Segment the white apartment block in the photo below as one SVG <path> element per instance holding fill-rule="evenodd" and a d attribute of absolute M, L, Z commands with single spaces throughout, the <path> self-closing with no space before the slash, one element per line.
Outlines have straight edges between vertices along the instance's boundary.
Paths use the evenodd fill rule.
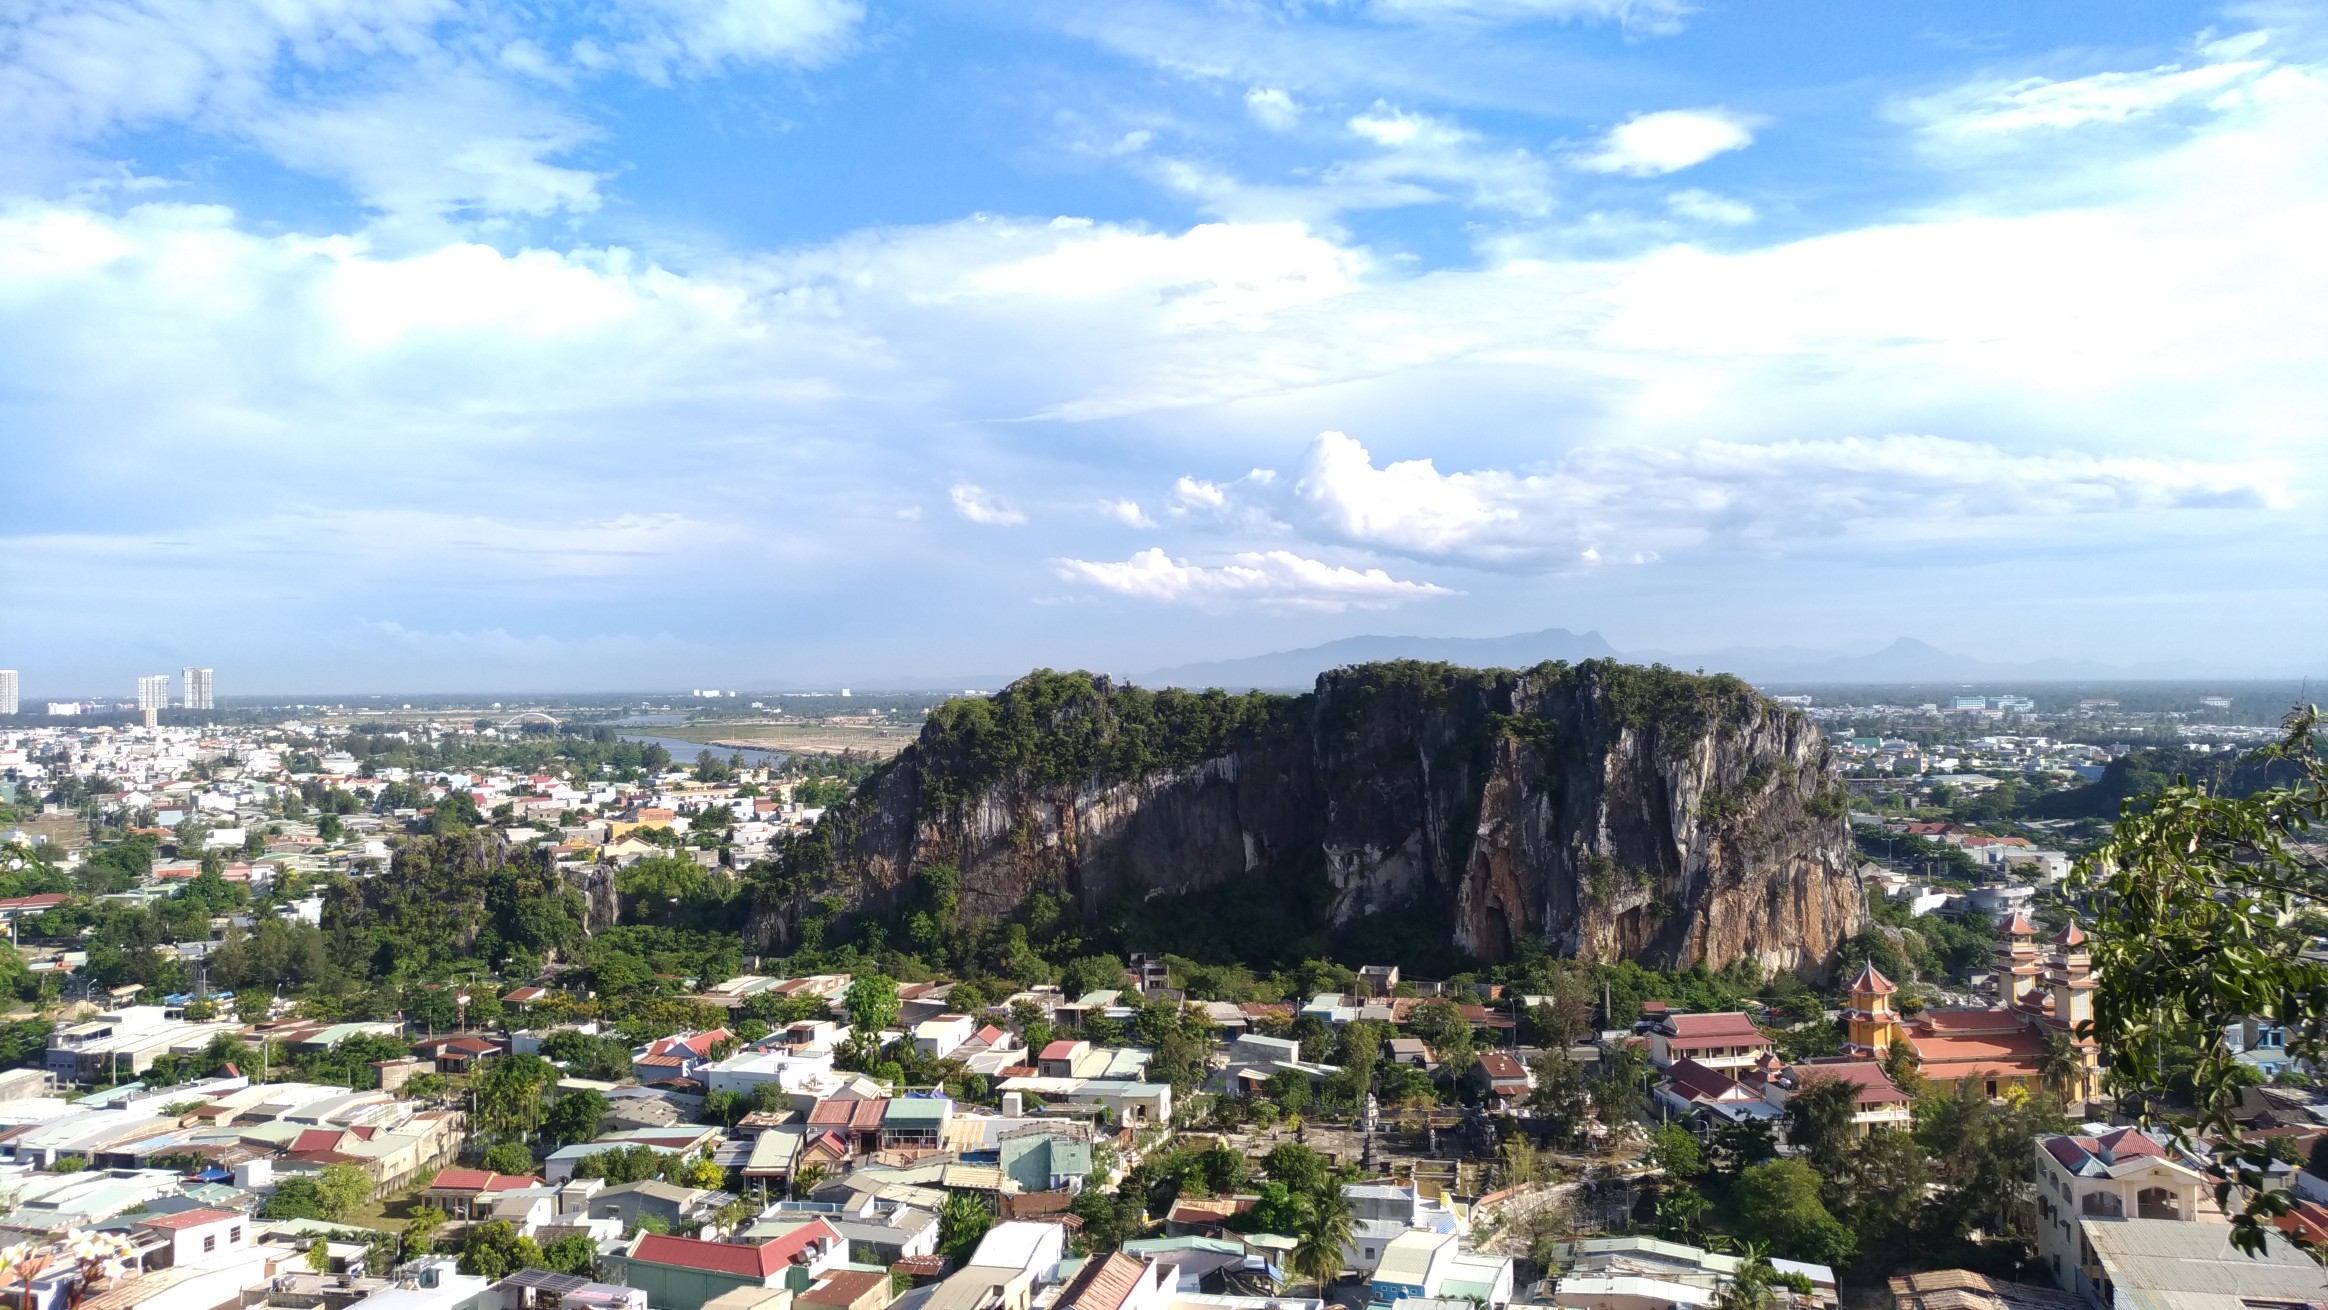
<path fill-rule="evenodd" d="M 213 673 L 212 668 L 198 668 L 189 666 L 182 669 L 183 708 L 191 710 L 214 710 Z"/>
<path fill-rule="evenodd" d="M 0 715 L 13 715 L 20 712 L 19 672 L 13 669 L 0 669 Z"/>
<path fill-rule="evenodd" d="M 169 707 L 169 676 L 165 674 L 150 675 L 137 678 L 137 707 L 141 712 L 162 710 Z"/>

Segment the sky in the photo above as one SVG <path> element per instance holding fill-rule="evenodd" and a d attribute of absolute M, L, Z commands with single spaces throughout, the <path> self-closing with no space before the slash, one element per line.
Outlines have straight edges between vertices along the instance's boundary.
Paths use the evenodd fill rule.
<path fill-rule="evenodd" d="M 0 655 L 31 693 L 128 691 L 136 674 L 209 664 L 220 693 L 799 686 L 1006 674 L 1039 665 L 1134 672 L 1363 634 L 1598 630 L 1620 649 L 1873 648 L 1903 634 L 1990 660 L 2190 661 L 2226 673 L 2328 672 L 2328 14 L 2322 5 L 1614 0 L 655 0 L 523 7 L 444 0 L 23 0 L 0 11 Z"/>

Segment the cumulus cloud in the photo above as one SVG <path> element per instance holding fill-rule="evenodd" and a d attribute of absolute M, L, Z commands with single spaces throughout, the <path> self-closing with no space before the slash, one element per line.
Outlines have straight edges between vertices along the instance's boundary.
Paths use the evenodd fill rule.
<path fill-rule="evenodd" d="M 1668 110 L 1637 115 L 1616 126 L 1604 138 L 1597 149 L 1576 159 L 1577 166 L 1590 171 L 1643 177 L 1667 174 L 1697 165 L 1717 155 L 1751 145 L 1757 120 L 1721 108 L 1692 110 Z"/>
<path fill-rule="evenodd" d="M 952 486 L 949 490 L 949 497 L 956 512 L 960 517 L 973 523 L 991 526 L 1013 526 L 1027 523 L 1027 516 L 1017 508 L 995 498 L 976 485 L 964 483 Z"/>
<path fill-rule="evenodd" d="M 1455 593 L 1436 584 L 1396 579 L 1380 568 L 1360 569 L 1331 564 L 1283 550 L 1238 553 L 1223 564 L 1209 566 L 1173 558 L 1161 549 L 1149 548 L 1119 562 L 1062 559 L 1056 562 L 1060 577 L 1127 597 L 1213 609 L 1253 607 L 1317 610 L 1378 609 Z"/>
<path fill-rule="evenodd" d="M 1255 120 L 1275 131 L 1288 131 L 1298 124 L 1304 108 L 1294 100 L 1290 94 L 1281 88 L 1256 86 L 1248 90 L 1244 98 L 1247 110 Z"/>
<path fill-rule="evenodd" d="M 1103 514 L 1116 522 L 1128 527 L 1143 529 L 1155 528 L 1156 524 L 1144 510 L 1137 501 L 1128 499 L 1113 499 L 1100 501 L 1100 507 Z"/>

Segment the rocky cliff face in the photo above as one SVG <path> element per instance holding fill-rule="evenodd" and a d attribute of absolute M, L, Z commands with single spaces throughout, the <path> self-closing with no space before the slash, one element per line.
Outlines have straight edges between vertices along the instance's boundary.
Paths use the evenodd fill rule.
<path fill-rule="evenodd" d="M 1374 914 L 1429 909 L 1464 950 L 1493 961 L 1534 935 L 1563 955 L 1674 968 L 1751 959 L 1763 967 L 1819 974 L 1864 915 L 1842 798 L 1823 738 L 1805 719 L 1735 681 L 1595 661 L 1515 672 L 1402 663 L 1336 669 L 1300 698 L 1155 695 L 1085 675 L 1035 675 L 969 716 L 934 716 L 918 742 L 789 854 L 784 891 L 764 897 L 752 928 L 771 950 L 795 944 L 804 921 L 903 904 L 917 869 L 954 869 L 958 915 L 1010 915 L 1038 890 L 1072 896 L 1093 917 L 1132 898 L 1199 891 L 1243 879 L 1324 876 L 1329 922 L 1342 926 Z"/>

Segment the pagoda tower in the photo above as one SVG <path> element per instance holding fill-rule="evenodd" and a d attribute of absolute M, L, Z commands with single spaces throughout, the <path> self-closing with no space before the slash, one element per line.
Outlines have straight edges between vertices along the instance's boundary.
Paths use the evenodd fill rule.
<path fill-rule="evenodd" d="M 1848 984 L 1848 1006 L 1841 1012 L 1847 1026 L 1847 1049 L 1856 1054 L 1882 1057 L 1899 1034 L 1899 1019 L 1892 1000 L 1899 989 L 1869 962 Z"/>
<path fill-rule="evenodd" d="M 2016 910 L 2010 919 L 1998 928 L 1998 940 L 1992 955 L 1992 972 L 1999 1006 L 2008 1008 L 2038 1007 L 2037 988 L 2040 973 L 2039 952 L 2035 939 L 2038 930 L 2025 911 Z"/>

